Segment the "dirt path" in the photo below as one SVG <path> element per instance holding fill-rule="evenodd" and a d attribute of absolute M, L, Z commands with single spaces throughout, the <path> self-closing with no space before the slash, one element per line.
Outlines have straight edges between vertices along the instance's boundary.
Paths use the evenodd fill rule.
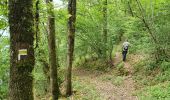
<path fill-rule="evenodd" d="M 132 69 L 130 64 L 128 62 L 124 62 L 124 68 L 130 73 L 126 76 L 124 76 L 122 81 L 120 85 L 115 85 L 111 82 L 113 81 L 103 81 L 102 78 L 107 78 L 105 77 L 111 76 L 112 78 L 113 74 L 111 73 L 97 73 L 84 70 L 80 70 L 80 69 L 74 71 L 75 75 L 76 77 L 77 75 L 77 79 L 81 81 L 86 82 L 89 84 L 93 84 L 94 85 L 102 100 L 137 100 L 139 99 L 135 96 L 133 96 L 133 93 L 135 89 L 134 80 L 133 82 L 132 76 L 131 74 L 133 69 Z M 116 53 L 116 55 L 114 59 L 115 65 L 119 63 L 121 60 L 121 55 L 120 53 Z"/>

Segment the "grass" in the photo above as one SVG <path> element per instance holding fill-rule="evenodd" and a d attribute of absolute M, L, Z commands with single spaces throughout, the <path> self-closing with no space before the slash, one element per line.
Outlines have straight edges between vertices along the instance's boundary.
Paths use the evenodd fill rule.
<path fill-rule="evenodd" d="M 166 81 L 168 82 L 161 83 L 154 86 L 148 86 L 138 91 L 137 92 L 137 96 L 138 96 L 140 100 L 170 100 L 170 81 Z"/>
<path fill-rule="evenodd" d="M 60 98 L 60 100 L 102 100 L 100 97 L 100 96 L 95 87 L 93 84 L 89 84 L 90 79 L 88 79 L 88 78 L 84 80 L 85 79 L 79 79 L 82 77 L 78 77 L 74 76 L 73 79 L 72 83 L 73 82 L 72 86 L 73 84 L 74 93 L 71 97 L 67 98 Z"/>
<path fill-rule="evenodd" d="M 62 97 L 58 100 L 102 100 L 100 97 L 100 96 L 95 88 L 96 87 L 92 85 L 79 80 L 78 82 L 78 80 L 74 80 L 73 83 L 73 90 L 74 88 L 73 92 L 74 91 L 72 96 L 67 98 L 63 97 Z"/>
<path fill-rule="evenodd" d="M 112 82 L 113 85 L 119 86 L 123 83 L 124 79 L 125 78 L 121 76 L 117 76 Z"/>
<path fill-rule="evenodd" d="M 124 80 L 124 76 L 120 76 L 112 75 L 105 75 L 101 77 L 100 76 L 100 80 L 108 82 L 110 82 L 114 85 L 118 86 L 122 85 Z"/>
<path fill-rule="evenodd" d="M 138 91 L 136 93 L 137 97 L 138 95 L 139 100 L 170 100 L 170 70 L 169 66 L 170 64 L 166 62 L 162 62 L 161 64 L 157 64 L 152 61 L 148 60 L 141 60 L 139 63 L 134 66 L 135 70 L 133 77 L 137 84 L 137 87 Z"/>
<path fill-rule="evenodd" d="M 74 88 L 76 92 L 73 96 L 75 100 L 101 100 L 99 95 L 94 87 L 96 87 L 92 85 L 88 85 L 88 83 L 78 82 L 80 81 L 74 81 L 73 84 L 73 88 Z"/>

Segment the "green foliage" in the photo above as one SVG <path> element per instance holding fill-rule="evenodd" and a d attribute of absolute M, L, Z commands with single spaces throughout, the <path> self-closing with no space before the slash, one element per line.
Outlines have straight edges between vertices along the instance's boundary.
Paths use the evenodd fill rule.
<path fill-rule="evenodd" d="M 170 85 L 168 80 L 167 82 L 153 86 L 150 86 L 145 88 L 140 91 L 139 90 L 137 94 L 140 100 L 169 100 L 170 96 Z"/>
<path fill-rule="evenodd" d="M 122 75 L 120 76 L 124 75 L 128 75 L 128 71 L 124 68 L 124 62 L 120 62 L 116 65 L 116 69 L 114 70 L 118 71 L 115 73 L 118 75 Z"/>
<path fill-rule="evenodd" d="M 108 62 L 103 59 L 103 52 L 106 47 L 107 49 L 107 55 L 109 59 L 109 55 L 116 52 L 116 45 L 120 45 L 119 44 L 121 40 L 128 39 L 131 45 L 130 46 L 129 53 L 142 55 L 147 58 L 134 65 L 135 71 L 135 78 L 140 85 L 152 85 L 161 82 L 169 81 L 170 74 L 169 73 L 170 69 L 170 65 L 169 61 L 170 57 L 170 17 L 169 13 L 170 9 L 170 0 L 157 0 L 155 3 L 154 0 L 139 0 L 143 8 L 142 13 L 140 10 L 135 0 L 108 0 L 108 28 L 107 45 L 103 42 L 102 37 L 103 27 L 102 0 L 77 0 L 77 12 L 76 33 L 74 57 L 74 66 L 77 66 L 92 70 L 108 71 L 110 66 Z M 45 5 L 44 1 L 40 1 L 40 22 L 39 47 L 35 49 L 36 63 L 35 69 L 33 74 L 35 78 L 35 89 L 36 95 L 39 95 L 40 97 L 44 96 L 49 85 L 47 82 L 47 78 L 46 76 L 50 73 L 45 74 L 43 69 L 45 63 L 49 68 L 48 63 L 48 54 L 47 23 L 47 8 Z M 57 52 L 60 67 L 59 70 L 59 85 L 64 81 L 65 72 L 67 49 L 67 26 L 68 14 L 66 6 L 67 0 L 63 0 L 65 5 L 61 5 L 64 7 L 55 8 L 56 24 L 56 31 L 58 51 Z M 7 96 L 8 83 L 9 75 L 9 37 L 1 36 L 0 32 L 0 82 L 2 79 L 2 84 L 0 84 L 0 98 L 6 98 Z M 95 89 L 91 86 L 86 86 L 81 82 L 76 81 L 72 83 L 74 87 L 79 94 L 81 92 L 84 96 L 82 100 L 99 99 Z M 167 89 L 162 90 L 162 85 L 158 86 L 160 85 L 143 90 L 147 92 L 147 96 L 142 91 L 143 97 L 150 96 L 147 98 L 154 99 L 158 99 L 169 98 L 169 85 L 167 85 Z M 115 85 L 120 85 L 124 78 L 121 76 L 129 74 L 124 68 L 124 63 L 120 61 L 115 69 L 116 74 L 120 76 L 116 77 L 109 76 L 104 79 L 109 80 Z M 7 20 L 7 0 L 0 0 L 0 30 L 4 30 L 8 27 Z M 149 33 L 147 28 L 141 19 L 143 16 L 149 26 L 152 33 L 158 42 L 154 43 L 153 39 Z M 80 99 L 81 95 L 77 94 L 77 99 Z M 132 10 L 131 12 L 128 3 L 129 2 Z M 56 4 L 55 7 L 59 7 Z"/>
<path fill-rule="evenodd" d="M 10 67 L 9 60 L 9 41 L 7 37 L 1 37 L 0 40 L 0 44 L 1 42 L 0 47 L 0 95 L 1 93 L 0 98 L 7 98 L 8 85 L 9 75 L 9 65 Z"/>
<path fill-rule="evenodd" d="M 9 56 L 9 38 L 2 35 L 7 35 L 6 32 L 8 23 L 7 25 L 7 23 L 8 19 L 7 21 L 7 0 L 1 0 L 0 3 L 0 99 L 4 99 L 7 98 L 8 94 L 8 88 L 9 72 L 9 65 L 10 67 L 9 59 L 10 61 Z"/>
<path fill-rule="evenodd" d="M 170 69 L 170 62 L 164 61 L 160 64 L 160 67 L 162 71 L 166 71 L 166 70 Z"/>
<path fill-rule="evenodd" d="M 0 10 L 1 8 L 0 15 L 0 30 L 3 29 L 5 29 L 7 26 L 7 11 L 8 13 L 7 8 L 7 0 L 1 0 L 0 3 Z"/>
<path fill-rule="evenodd" d="M 170 80 L 169 77 L 170 79 L 170 74 L 169 73 L 170 69 L 167 70 L 167 71 L 160 73 L 157 75 L 155 77 L 154 81 L 157 82 L 162 82 L 169 81 Z"/>
<path fill-rule="evenodd" d="M 117 69 L 120 70 L 123 68 L 124 68 L 124 64 L 125 63 L 121 62 L 117 64 Z"/>
<path fill-rule="evenodd" d="M 77 80 L 73 81 L 73 87 L 75 92 L 74 96 L 73 94 L 74 99 L 79 100 L 101 100 L 101 99 L 98 93 L 97 92 L 97 91 L 94 86 L 89 84 L 90 85 L 86 85 L 89 83 L 84 83 L 80 81 L 75 81 Z"/>
<path fill-rule="evenodd" d="M 122 84 L 124 80 L 124 77 L 120 76 L 119 76 L 115 78 L 113 82 L 112 80 L 112 84 L 117 85 L 118 85 L 118 86 Z"/>
<path fill-rule="evenodd" d="M 47 79 L 43 72 L 43 68 L 44 66 L 40 64 L 42 63 L 36 63 L 36 66 L 33 73 L 34 77 L 34 88 L 35 94 L 37 97 L 41 97 L 47 93 L 49 91 L 47 91 L 49 88 L 49 84 Z"/>
<path fill-rule="evenodd" d="M 84 58 L 84 62 L 81 63 L 77 65 L 77 66 L 90 70 L 106 71 L 107 71 L 111 68 L 110 67 L 109 63 L 106 62 L 102 59 L 95 58 L 91 58 L 87 59 L 89 58 Z"/>
<path fill-rule="evenodd" d="M 122 84 L 124 81 L 124 76 L 117 76 L 113 74 L 111 75 L 105 75 L 99 79 L 103 80 L 102 81 L 110 82 L 114 85 L 118 86 L 122 85 Z"/>
<path fill-rule="evenodd" d="M 123 24 L 122 25 L 123 21 L 118 17 L 114 16 L 115 12 L 114 13 L 115 9 L 112 8 L 111 5 L 108 5 L 108 12 L 110 12 L 108 15 L 108 27 L 107 42 L 109 43 L 105 44 L 102 40 L 103 40 L 103 28 L 102 24 L 103 26 L 102 2 L 96 1 L 97 2 L 91 1 L 80 1 L 82 2 L 78 2 L 77 15 L 77 22 L 76 26 L 77 28 L 76 37 L 77 41 L 75 46 L 76 56 L 83 56 L 90 55 L 92 54 L 97 55 L 98 58 L 102 58 L 104 57 L 104 53 L 105 47 L 107 50 L 107 55 L 109 56 L 113 49 L 115 44 L 119 42 L 121 39 L 122 34 L 124 33 Z"/>
<path fill-rule="evenodd" d="M 169 66 L 169 62 L 165 62 L 165 61 L 160 64 L 158 64 L 154 61 L 150 60 L 145 60 L 143 61 L 142 61 L 134 66 L 135 70 L 135 74 L 134 78 L 137 82 L 139 85 L 144 86 L 153 85 L 164 82 L 169 81 L 170 76 L 169 72 L 170 70 Z"/>
<path fill-rule="evenodd" d="M 151 49 L 150 51 L 150 47 L 152 47 L 150 41 L 150 39 L 146 31 L 142 29 L 144 28 L 144 26 L 142 22 L 138 19 L 133 17 L 128 17 L 130 18 L 127 18 L 125 25 L 124 23 L 125 27 L 126 31 L 125 30 L 124 38 L 128 39 L 128 40 L 130 43 L 130 47 L 129 52 L 132 53 L 142 54 L 145 53 L 150 53 Z"/>
<path fill-rule="evenodd" d="M 154 80 L 158 82 L 161 82 L 170 81 L 170 72 L 169 74 L 170 68 L 170 63 L 165 61 L 161 63 L 160 66 L 160 73 L 156 75 L 155 79 Z"/>

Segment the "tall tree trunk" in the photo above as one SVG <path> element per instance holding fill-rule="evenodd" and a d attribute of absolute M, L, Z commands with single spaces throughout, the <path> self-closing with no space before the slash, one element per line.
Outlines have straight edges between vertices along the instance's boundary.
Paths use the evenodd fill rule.
<path fill-rule="evenodd" d="M 46 1 L 48 8 L 48 39 L 49 51 L 49 55 L 50 71 L 50 80 L 51 88 L 52 100 L 58 100 L 59 91 L 58 80 L 57 67 L 58 69 L 58 59 L 56 57 L 56 49 L 55 34 L 55 18 L 54 11 L 53 0 L 46 0 Z"/>
<path fill-rule="evenodd" d="M 104 0 L 103 3 L 103 38 L 104 46 L 103 50 L 104 48 L 103 53 L 104 58 L 106 58 L 107 54 L 107 31 L 108 33 L 107 24 L 107 3 L 108 5 L 107 0 Z"/>
<path fill-rule="evenodd" d="M 10 62 L 10 73 L 9 92 L 9 99 L 12 100 L 33 100 L 33 82 L 32 71 L 34 67 L 35 62 L 34 53 L 34 48 L 33 44 L 34 40 L 34 26 L 33 7 L 33 0 L 9 0 L 9 17 L 10 37 Z"/>
<path fill-rule="evenodd" d="M 37 48 L 38 47 L 39 37 L 38 38 L 39 32 L 39 2 L 41 1 L 37 0 L 36 2 L 36 6 L 35 17 L 35 27 L 36 41 L 36 47 L 34 48 Z"/>
<path fill-rule="evenodd" d="M 66 89 L 66 95 L 68 96 L 72 95 L 72 84 L 71 80 L 72 74 L 72 70 L 73 58 L 74 46 L 75 30 L 76 14 L 76 0 L 69 0 L 68 5 L 68 12 L 70 16 L 69 15 L 68 24 L 68 47 L 67 62 L 67 69 L 68 67 L 67 73 L 67 77 L 66 82 L 67 80 L 66 84 L 67 82 Z"/>

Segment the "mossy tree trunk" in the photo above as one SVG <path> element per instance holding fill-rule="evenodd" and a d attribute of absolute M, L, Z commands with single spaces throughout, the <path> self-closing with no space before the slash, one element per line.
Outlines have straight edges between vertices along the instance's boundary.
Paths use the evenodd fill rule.
<path fill-rule="evenodd" d="M 48 41 L 49 51 L 49 55 L 50 71 L 50 80 L 51 88 L 50 88 L 51 90 L 52 100 L 58 100 L 59 91 L 58 80 L 57 70 L 59 63 L 58 65 L 58 60 L 56 54 L 56 49 L 55 34 L 55 18 L 54 11 L 53 0 L 46 0 L 48 11 Z"/>
<path fill-rule="evenodd" d="M 68 24 L 68 47 L 67 62 L 67 69 L 68 67 L 67 73 L 67 77 L 66 82 L 67 80 L 66 85 L 67 83 L 66 88 L 66 95 L 68 96 L 72 95 L 72 84 L 71 80 L 72 74 L 72 69 L 73 59 L 74 47 L 75 31 L 76 14 L 76 0 L 69 0 L 68 5 L 68 11 L 69 15 Z"/>
<path fill-rule="evenodd" d="M 34 48 L 38 48 L 39 36 L 39 31 L 40 33 L 39 26 L 39 21 L 40 23 L 39 16 L 39 2 L 41 1 L 37 0 L 36 0 L 35 11 L 35 31 L 36 43 L 36 47 Z"/>
<path fill-rule="evenodd" d="M 9 99 L 12 100 L 33 100 L 33 82 L 32 71 L 34 67 L 35 62 L 34 53 L 34 48 L 33 44 L 34 40 L 34 26 L 33 7 L 33 0 L 9 0 L 9 17 L 10 37 L 10 73 L 9 92 Z M 18 52 L 22 49 L 24 49 L 24 55 L 20 54 L 23 55 L 19 57 L 20 52 Z"/>

